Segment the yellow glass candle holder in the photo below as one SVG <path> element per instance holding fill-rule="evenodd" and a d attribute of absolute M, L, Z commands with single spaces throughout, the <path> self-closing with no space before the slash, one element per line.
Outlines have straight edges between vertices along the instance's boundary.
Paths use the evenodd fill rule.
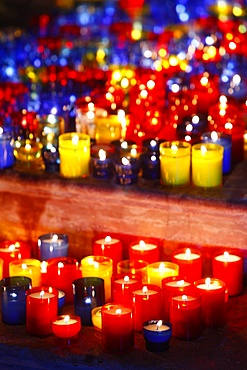
<path fill-rule="evenodd" d="M 200 143 L 192 146 L 192 179 L 193 185 L 206 188 L 211 187 L 217 187 L 222 185 L 223 169 L 223 155 L 224 149 L 222 145 L 211 143 Z"/>
<path fill-rule="evenodd" d="M 41 285 L 41 263 L 39 260 L 31 258 L 26 258 L 28 259 L 21 259 L 10 262 L 9 267 L 9 276 L 22 276 L 29 277 L 32 281 L 32 287 L 37 287 Z"/>
<path fill-rule="evenodd" d="M 95 122 L 96 126 L 95 137 L 97 144 L 108 144 L 112 142 L 112 141 L 119 140 L 121 137 L 122 128 L 120 120 L 118 116 L 116 115 L 109 115 L 106 117 L 95 117 Z"/>
<path fill-rule="evenodd" d="M 82 134 L 74 132 L 66 133 L 59 136 L 59 143 L 60 165 L 60 172 L 61 176 L 68 178 L 72 178 L 85 177 L 89 176 L 90 172 L 90 136 L 86 134 Z"/>
<path fill-rule="evenodd" d="M 48 143 L 56 143 L 59 136 L 60 135 L 64 133 L 65 129 L 65 121 L 63 117 L 52 114 L 47 115 L 38 116 L 37 118 L 38 126 L 37 134 L 41 141 L 44 146 Z"/>
<path fill-rule="evenodd" d="M 182 185 L 190 183 L 190 165 L 191 157 L 190 159 L 191 149 L 191 144 L 186 142 L 178 141 L 168 141 L 160 144 L 160 169 L 161 183 L 164 185 Z"/>
<path fill-rule="evenodd" d="M 28 140 L 16 140 L 14 148 L 14 155 L 16 160 L 14 166 L 17 171 L 24 172 L 38 173 L 44 171 L 45 167 L 42 155 L 42 151 L 43 145 L 39 142 L 34 141 L 36 140 L 32 140 L 26 139 Z"/>

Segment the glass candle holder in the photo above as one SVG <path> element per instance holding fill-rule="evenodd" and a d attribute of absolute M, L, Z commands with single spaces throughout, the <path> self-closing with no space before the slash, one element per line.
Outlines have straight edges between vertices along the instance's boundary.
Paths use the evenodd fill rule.
<path fill-rule="evenodd" d="M 22 276 L 29 277 L 32 281 L 32 287 L 37 287 L 41 285 L 41 263 L 39 260 L 31 258 L 27 258 L 25 259 L 21 259 L 15 260 L 9 263 L 9 275 L 10 277 L 17 276 Z"/>
<path fill-rule="evenodd" d="M 112 302 L 116 302 L 124 304 L 132 304 L 132 292 L 141 288 L 142 284 L 142 279 L 138 276 L 130 274 L 118 274 L 112 277 Z"/>
<path fill-rule="evenodd" d="M 68 340 L 77 337 L 81 329 L 81 320 L 79 316 L 75 315 L 61 315 L 56 317 L 56 319 L 52 321 L 52 332 L 57 338 L 64 339 Z"/>
<path fill-rule="evenodd" d="M 37 117 L 37 121 L 38 125 L 37 134 L 41 141 L 44 146 L 51 142 L 56 142 L 59 136 L 60 135 L 64 133 L 65 129 L 65 121 L 63 117 L 52 114 L 47 114 L 49 115 L 42 115 Z"/>
<path fill-rule="evenodd" d="M 30 246 L 24 242 L 20 241 L 12 240 L 6 240 L 8 241 L 4 241 L 0 242 L 0 257 L 3 261 L 3 268 L 2 273 L 3 277 L 8 277 L 9 275 L 9 263 L 15 260 L 21 259 L 30 258 L 31 250 Z"/>
<path fill-rule="evenodd" d="M 148 262 L 149 264 L 152 263 L 159 261 L 160 253 L 158 245 L 152 242 L 145 241 L 140 239 L 139 243 L 132 243 L 129 247 L 129 254 L 130 260 L 142 260 Z"/>
<path fill-rule="evenodd" d="M 98 307 L 93 308 L 91 312 L 92 317 L 92 321 L 93 325 L 96 330 L 101 331 L 102 329 L 102 306 L 98 306 Z"/>
<path fill-rule="evenodd" d="M 140 158 L 133 158 L 128 155 L 128 156 L 119 158 L 121 159 L 115 160 L 115 165 L 116 183 L 120 185 L 125 185 L 123 186 L 132 185 L 138 183 L 138 177 L 141 167 L 141 162 Z"/>
<path fill-rule="evenodd" d="M 103 305 L 102 310 L 102 349 L 106 352 L 117 354 L 123 354 L 134 350 L 135 342 L 134 320 L 134 316 L 133 307 L 129 307 L 121 304 L 110 303 Z"/>
<path fill-rule="evenodd" d="M 1 291 L 1 299 L 2 315 L 2 319 L 3 323 L 13 325 L 20 325 L 25 324 L 26 320 L 26 300 L 27 292 L 31 287 L 31 279 L 27 277 L 21 276 L 15 276 L 11 277 L 7 277 L 0 281 Z"/>
<path fill-rule="evenodd" d="M 148 283 L 150 284 L 154 284 L 160 287 L 162 287 L 162 279 L 172 276 L 178 276 L 179 272 L 179 267 L 176 263 L 159 261 L 148 265 L 147 267 L 147 271 Z"/>
<path fill-rule="evenodd" d="M 45 287 L 39 286 L 28 291 L 26 305 L 26 330 L 30 335 L 44 337 L 52 334 L 52 323 L 56 318 L 58 314 L 58 292 L 55 288 L 49 287 Z"/>
<path fill-rule="evenodd" d="M 223 167 L 222 168 L 223 158 L 223 153 L 224 149 L 222 145 L 211 143 L 203 143 L 192 145 L 192 179 L 193 185 L 200 187 L 209 188 L 214 187 L 218 187 L 222 185 Z"/>
<path fill-rule="evenodd" d="M 163 352 L 169 349 L 169 342 L 172 335 L 172 324 L 163 320 L 149 320 L 143 323 L 143 333 L 146 345 L 146 349 L 151 352 Z"/>
<path fill-rule="evenodd" d="M 38 251 L 39 259 L 42 261 L 46 261 L 51 258 L 63 257 L 67 257 L 68 255 L 68 236 L 65 234 L 59 234 L 52 233 L 48 234 L 45 234 L 38 237 Z"/>
<path fill-rule="evenodd" d="M 105 301 L 106 303 L 110 301 L 111 301 L 111 279 L 113 271 L 113 262 L 111 258 L 104 256 L 97 256 L 91 255 L 93 256 L 88 256 L 82 259 L 81 262 L 81 269 L 82 277 L 92 277 L 90 276 L 102 278 L 104 281 L 105 297 Z"/>
<path fill-rule="evenodd" d="M 101 117 L 99 116 L 95 117 L 95 126 L 96 124 L 95 135 L 96 143 L 99 144 L 108 144 L 112 142 L 113 141 L 118 140 L 121 138 L 122 130 L 121 123 L 119 119 L 118 115 L 109 115 L 105 117 Z"/>
<path fill-rule="evenodd" d="M 72 286 L 73 284 L 74 304 L 74 308 L 75 314 L 81 318 L 82 325 L 88 326 L 92 326 L 92 315 L 91 311 L 96 307 L 101 306 L 105 304 L 105 298 L 104 279 L 97 277 L 88 277 L 84 278 L 80 278 L 73 281 Z"/>
<path fill-rule="evenodd" d="M 120 261 L 117 265 L 117 273 L 120 274 L 131 274 L 141 278 L 142 282 L 145 283 L 147 282 L 147 270 L 148 262 L 140 260 L 122 260 L 124 261 Z"/>
<path fill-rule="evenodd" d="M 191 146 L 189 143 L 178 141 L 168 141 L 170 142 L 165 142 L 160 145 L 160 159 L 161 183 L 164 185 L 184 185 L 190 183 L 190 163 L 191 159 L 190 156 L 191 150 Z"/>
<path fill-rule="evenodd" d="M 144 153 L 141 157 L 141 161 L 142 177 L 146 180 L 159 180 L 160 178 L 160 157 L 158 153 L 154 152 L 147 152 L 149 153 Z"/>
<path fill-rule="evenodd" d="M 0 127 L 0 169 L 11 167 L 14 165 L 15 158 L 14 157 L 14 140 L 12 136 L 11 132 L 6 131 L 5 133 L 4 128 Z"/>
<path fill-rule="evenodd" d="M 93 255 L 98 256 L 104 256 L 112 259 L 113 265 L 113 272 L 116 273 L 117 269 L 117 263 L 123 260 L 123 250 L 122 243 L 119 239 L 113 238 L 109 235 L 104 238 L 103 238 L 98 235 L 96 235 L 93 240 L 92 251 L 93 251 Z"/>
<path fill-rule="evenodd" d="M 99 149 L 98 153 L 97 154 L 93 154 L 91 155 L 92 167 L 92 176 L 95 178 L 105 179 L 109 179 L 113 177 L 114 170 L 113 159 L 112 155 L 107 153 L 104 149 Z"/>
<path fill-rule="evenodd" d="M 172 262 L 177 264 L 179 267 L 179 278 L 187 281 L 191 283 L 202 278 L 202 256 L 200 252 L 199 251 L 188 248 L 182 248 L 173 252 L 172 257 Z"/>
<path fill-rule="evenodd" d="M 73 132 L 71 133 L 66 133 L 59 136 L 59 142 L 60 164 L 60 172 L 61 176 L 68 178 L 72 178 L 85 177 L 89 176 L 90 172 L 90 136 L 86 134 L 80 134 Z"/>
<path fill-rule="evenodd" d="M 14 155 L 16 160 L 14 166 L 17 171 L 31 173 L 41 173 L 45 170 L 45 166 L 42 155 L 42 151 L 43 145 L 39 142 L 32 140 L 16 140 L 14 148 Z"/>

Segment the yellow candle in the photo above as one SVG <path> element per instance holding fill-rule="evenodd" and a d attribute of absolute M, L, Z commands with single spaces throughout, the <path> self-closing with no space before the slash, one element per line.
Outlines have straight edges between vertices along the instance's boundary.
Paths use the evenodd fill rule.
<path fill-rule="evenodd" d="M 151 284 L 157 285 L 162 288 L 162 279 L 172 276 L 178 276 L 179 272 L 179 267 L 177 264 L 170 262 L 158 262 L 150 264 L 147 267 L 148 283 Z"/>
<path fill-rule="evenodd" d="M 192 146 L 192 181 L 195 186 L 204 187 L 216 187 L 222 185 L 222 176 L 223 170 L 222 166 L 223 154 L 224 149 L 222 145 L 211 143 L 200 143 Z"/>
<path fill-rule="evenodd" d="M 102 330 L 102 315 L 101 310 L 102 306 L 100 306 L 93 308 L 91 312 L 92 318 L 92 322 L 96 330 Z"/>
<path fill-rule="evenodd" d="M 20 259 L 10 262 L 9 267 L 9 276 L 23 276 L 31 278 L 32 282 L 32 287 L 37 287 L 41 286 L 41 263 L 39 260 L 30 258 L 31 259 Z"/>
<path fill-rule="evenodd" d="M 116 115 L 109 115 L 106 117 L 95 117 L 96 131 L 95 137 L 97 144 L 108 144 L 112 142 L 112 141 L 119 140 L 121 137 L 121 133 L 122 129 L 120 120 L 118 116 Z"/>
<path fill-rule="evenodd" d="M 59 142 L 60 164 L 60 173 L 63 177 L 70 178 L 85 177 L 89 176 L 90 152 L 90 136 L 86 134 L 78 134 L 74 132 L 72 133 L 66 133 L 59 136 Z"/>
<path fill-rule="evenodd" d="M 81 262 L 82 277 L 96 277 L 100 278 L 104 280 L 105 296 L 105 301 L 110 303 L 111 299 L 111 279 L 112 275 L 113 263 L 112 259 L 104 256 L 95 256 L 91 255 L 82 259 Z"/>
<path fill-rule="evenodd" d="M 190 179 L 190 158 L 191 146 L 188 142 L 173 141 L 161 143 L 160 146 L 160 163 L 161 179 L 161 183 L 165 185 L 181 185 L 189 183 Z"/>

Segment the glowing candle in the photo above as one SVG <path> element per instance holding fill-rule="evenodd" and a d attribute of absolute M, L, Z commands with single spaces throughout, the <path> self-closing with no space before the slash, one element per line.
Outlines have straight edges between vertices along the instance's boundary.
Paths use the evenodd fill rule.
<path fill-rule="evenodd" d="M 58 257 L 56 258 L 52 258 L 48 260 L 47 269 L 46 284 L 52 286 L 58 290 L 62 290 L 65 294 L 65 300 L 67 304 L 73 303 L 73 293 L 72 282 L 81 276 L 81 272 L 79 268 L 79 264 L 77 260 L 73 258 L 69 257 Z"/>
<path fill-rule="evenodd" d="M 180 339 L 186 339 L 188 340 L 198 338 L 202 333 L 202 324 L 201 301 L 201 297 L 183 295 L 179 296 L 171 297 L 170 306 L 170 319 L 172 326 L 173 336 Z"/>
<path fill-rule="evenodd" d="M 147 284 L 142 286 L 142 288 L 132 292 L 132 302 L 134 307 L 135 317 L 134 315 L 135 325 L 135 331 L 142 331 L 143 325 L 144 322 L 150 320 L 155 317 L 161 317 L 161 288 L 156 285 L 151 284 Z"/>
<path fill-rule="evenodd" d="M 114 161 L 116 162 L 115 163 L 115 167 L 116 179 L 117 184 L 124 185 L 130 185 L 134 184 L 138 182 L 138 175 L 140 171 L 141 167 L 141 162 L 140 158 L 135 158 L 128 155 Z"/>
<path fill-rule="evenodd" d="M 112 259 L 113 263 L 113 270 L 115 274 L 117 270 L 117 263 L 121 261 L 122 261 L 123 253 L 122 245 L 121 241 L 108 235 L 104 239 L 97 236 L 94 238 L 93 243 L 92 249 L 95 256 L 105 256 Z"/>
<path fill-rule="evenodd" d="M 129 258 L 132 260 L 143 260 L 149 263 L 153 263 L 159 261 L 159 249 L 157 245 L 152 243 L 145 243 L 145 241 L 141 240 L 138 244 L 130 245 L 129 248 Z"/>
<path fill-rule="evenodd" d="M 226 310 L 225 303 L 226 287 L 224 282 L 218 279 L 212 278 L 213 279 L 207 278 L 203 279 L 193 282 L 196 288 L 201 297 L 202 311 L 202 315 L 203 325 L 207 327 L 218 327 L 223 325 L 226 323 L 225 308 Z"/>
<path fill-rule="evenodd" d="M 73 315 L 61 315 L 56 318 L 52 323 L 52 331 L 55 336 L 59 338 L 70 339 L 71 339 L 77 336 L 81 329 L 81 320 L 79 316 Z"/>
<path fill-rule="evenodd" d="M 13 166 L 14 162 L 13 148 L 14 146 L 14 139 L 12 136 L 11 132 L 6 131 L 6 133 L 2 127 L 0 127 L 0 169 L 8 168 L 9 167 Z"/>
<path fill-rule="evenodd" d="M 190 156 L 191 146 L 189 143 L 177 141 L 168 141 L 170 142 L 165 142 L 160 145 L 160 160 L 161 182 L 164 185 L 179 185 L 188 184 L 190 180 Z"/>
<path fill-rule="evenodd" d="M 193 282 L 202 278 L 202 257 L 200 252 L 198 251 L 192 250 L 189 248 L 184 248 L 173 252 L 172 257 L 172 262 L 176 263 L 179 267 L 179 275 L 180 279 L 183 279 L 189 282 L 193 283 Z"/>
<path fill-rule="evenodd" d="M 90 152 L 90 136 L 86 134 L 66 133 L 59 136 L 59 142 L 60 164 L 60 173 L 63 177 L 70 178 L 85 177 L 89 176 Z"/>
<path fill-rule="evenodd" d="M 113 159 L 111 154 L 106 152 L 106 151 L 102 148 L 98 150 L 98 153 L 92 154 L 92 176 L 96 178 L 108 179 L 112 177 L 113 175 L 113 170 L 114 168 L 113 163 Z"/>
<path fill-rule="evenodd" d="M 9 276 L 22 276 L 29 277 L 32 281 L 32 287 L 37 287 L 41 285 L 41 263 L 39 260 L 30 258 L 28 259 L 21 259 L 10 262 L 9 267 Z"/>
<path fill-rule="evenodd" d="M 92 318 L 92 322 L 95 329 L 101 331 L 102 329 L 102 306 L 98 306 L 98 307 L 93 308 L 91 312 Z"/>
<path fill-rule="evenodd" d="M 113 266 L 112 259 L 104 256 L 87 256 L 81 260 L 81 265 L 82 277 L 98 277 L 103 279 L 104 281 L 105 293 L 105 299 L 106 303 L 111 301 L 111 279 L 113 271 Z"/>
<path fill-rule="evenodd" d="M 102 306 L 102 347 L 105 352 L 120 354 L 126 353 L 132 351 L 134 348 L 135 343 L 134 320 L 134 316 L 133 307 L 129 307 L 124 305 L 111 303 Z"/>
<path fill-rule="evenodd" d="M 62 257 L 67 257 L 68 253 L 68 236 L 64 234 L 45 234 L 38 237 L 38 245 L 39 259 L 43 261 L 43 260 L 47 260 L 51 258 Z"/>
<path fill-rule="evenodd" d="M 58 309 L 58 293 L 56 289 L 49 287 L 38 287 L 29 291 L 27 296 L 26 309 L 26 329 L 29 334 L 36 336 L 46 336 L 52 334 L 52 321 L 56 320 Z"/>
<path fill-rule="evenodd" d="M 45 166 L 43 161 L 42 152 L 43 145 L 39 142 L 32 140 L 15 140 L 14 155 L 16 160 L 14 165 L 15 169 L 22 172 L 26 172 L 37 173 L 45 171 Z"/>
<path fill-rule="evenodd" d="M 150 320 L 143 323 L 143 333 L 146 344 L 146 348 L 148 351 L 155 352 L 159 352 L 166 351 L 169 347 L 169 341 L 172 335 L 172 328 L 171 323 L 161 320 Z"/>
<path fill-rule="evenodd" d="M 141 287 L 142 283 L 141 278 L 139 277 L 134 276 L 132 277 L 128 275 L 120 276 L 122 275 L 116 275 L 112 280 L 112 301 L 115 302 L 131 304 L 132 302 L 132 291 L 137 290 Z"/>
<path fill-rule="evenodd" d="M 15 260 L 29 258 L 31 253 L 30 250 L 31 250 L 30 246 L 23 242 L 11 240 L 12 241 L 6 241 L 0 242 L 0 258 L 4 261 L 3 266 L 3 277 L 8 277 L 9 275 L 9 263 Z"/>
<path fill-rule="evenodd" d="M 162 279 L 163 279 L 170 276 L 178 276 L 179 272 L 179 267 L 177 264 L 170 262 L 158 262 L 150 264 L 147 267 L 148 283 L 150 284 L 154 284 L 160 287 L 162 287 Z"/>
<path fill-rule="evenodd" d="M 224 148 L 220 145 L 211 143 L 207 143 L 203 144 L 199 143 L 192 146 L 192 181 L 195 186 L 204 187 L 214 187 L 221 186 L 222 182 L 222 176 L 223 172 L 222 168 L 223 152 Z"/>
<path fill-rule="evenodd" d="M 214 256 L 212 263 L 213 277 L 221 280 L 225 282 L 228 292 L 229 296 L 234 296 L 240 294 L 243 290 L 243 261 L 242 257 L 234 254 L 230 254 L 229 252 L 225 251 L 223 254 L 219 253 Z"/>
<path fill-rule="evenodd" d="M 140 260 L 122 260 L 124 261 L 120 261 L 117 265 L 117 273 L 120 274 L 131 274 L 141 278 L 143 283 L 146 283 L 147 281 L 147 270 L 148 262 Z"/>

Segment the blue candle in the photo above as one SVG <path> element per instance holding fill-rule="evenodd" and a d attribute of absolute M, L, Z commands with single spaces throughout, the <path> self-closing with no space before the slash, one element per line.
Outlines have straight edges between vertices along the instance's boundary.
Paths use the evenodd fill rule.
<path fill-rule="evenodd" d="M 213 132 L 207 132 L 203 134 L 202 135 L 202 142 L 207 143 L 215 143 L 220 145 L 224 147 L 223 158 L 223 174 L 227 174 L 231 171 L 232 153 L 232 144 L 231 135 L 226 134 L 221 132 L 211 131 Z"/>
<path fill-rule="evenodd" d="M 14 162 L 14 156 L 13 152 L 14 146 L 14 141 L 12 136 L 10 132 L 6 131 L 6 133 L 2 127 L 0 127 L 0 169 L 8 168 L 9 167 L 13 166 Z"/>
<path fill-rule="evenodd" d="M 0 284 L 1 284 L 2 305 L 1 303 L 2 310 L 2 321 L 6 324 L 14 325 L 18 325 L 25 324 L 26 320 L 26 295 L 28 290 L 31 289 L 31 279 L 27 277 L 19 276 L 14 276 L 12 277 L 7 277 L 1 280 Z"/>
<path fill-rule="evenodd" d="M 97 154 L 92 154 L 92 176 L 95 178 L 108 179 L 112 178 L 113 174 L 113 168 L 114 170 L 113 164 L 113 160 L 111 155 L 107 153 L 104 149 L 99 149 L 99 150 Z"/>
<path fill-rule="evenodd" d="M 146 348 L 148 351 L 155 352 L 160 352 L 165 351 L 170 348 L 169 347 L 169 341 L 172 335 L 172 327 L 171 323 L 166 322 L 162 320 L 149 320 L 143 324 L 143 332 L 144 338 L 146 342 Z"/>
<path fill-rule="evenodd" d="M 38 247 L 39 259 L 43 261 L 45 261 L 51 258 L 63 257 L 67 257 L 68 255 L 68 236 L 65 234 L 56 234 L 50 233 L 52 234 L 46 234 L 39 236 L 38 241 Z"/>
<path fill-rule="evenodd" d="M 159 154 L 155 152 L 150 152 L 152 153 L 146 153 L 141 156 L 141 163 L 142 173 L 142 177 L 147 180 L 155 180 L 160 179 L 160 165 Z"/>

